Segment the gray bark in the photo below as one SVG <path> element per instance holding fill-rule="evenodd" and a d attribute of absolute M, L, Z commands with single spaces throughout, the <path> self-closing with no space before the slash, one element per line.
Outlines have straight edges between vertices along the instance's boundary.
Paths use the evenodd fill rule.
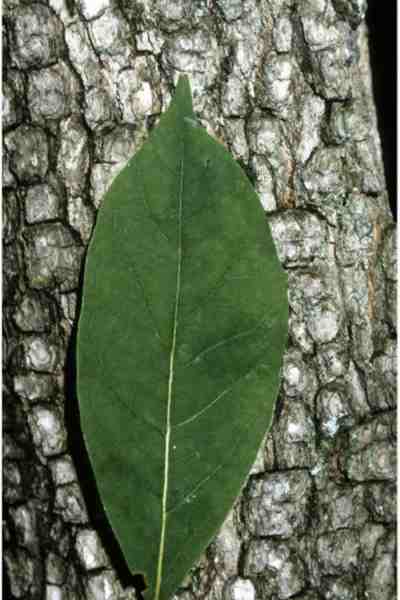
<path fill-rule="evenodd" d="M 181 600 L 330 599 L 394 600 L 395 490 L 395 232 L 387 201 L 370 79 L 364 0 L 142 0 L 83 0 L 79 2 L 5 0 L 4 159 L 4 386 L 4 559 L 12 598 L 58 600 L 85 598 L 94 600 L 136 597 L 116 562 L 114 549 L 108 544 L 104 520 L 93 502 L 81 467 L 78 424 L 70 377 L 65 378 L 68 348 L 77 316 L 81 264 L 103 193 L 124 162 L 139 148 L 159 113 L 166 108 L 179 72 L 190 73 L 196 111 L 208 130 L 226 144 L 253 180 L 268 216 L 280 258 L 289 275 L 290 332 L 274 424 L 241 495 L 222 529 L 177 595 Z"/>

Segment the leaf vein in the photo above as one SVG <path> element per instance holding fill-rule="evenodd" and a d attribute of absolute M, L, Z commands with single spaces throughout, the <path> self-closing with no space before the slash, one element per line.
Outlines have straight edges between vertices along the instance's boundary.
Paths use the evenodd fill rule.
<path fill-rule="evenodd" d="M 217 280 L 215 284 L 196 304 L 189 312 L 185 314 L 185 320 L 193 316 L 196 312 L 202 308 L 204 303 L 208 302 L 218 291 L 223 288 L 226 281 L 226 276 L 233 268 L 237 264 L 236 260 L 242 252 L 242 248 L 240 248 L 238 252 L 233 254 L 231 262 L 227 266 L 221 275 Z"/>
<path fill-rule="evenodd" d="M 109 389 L 115 396 L 117 400 L 129 413 L 133 418 L 137 420 L 144 425 L 146 425 L 151 428 L 155 430 L 161 437 L 164 437 L 164 433 L 156 424 L 152 422 L 142 415 L 139 415 L 122 397 L 117 390 L 109 388 Z"/>
<path fill-rule="evenodd" d="M 188 493 L 174 506 L 167 511 L 169 515 L 179 509 L 184 503 L 185 503 L 202 487 L 217 474 L 225 464 L 221 463 L 208 475 L 206 476 Z"/>
<path fill-rule="evenodd" d="M 165 547 L 167 512 L 168 486 L 169 480 L 170 439 L 171 433 L 171 416 L 172 394 L 174 375 L 174 367 L 178 322 L 178 316 L 180 300 L 181 286 L 182 250 L 182 216 L 183 194 L 184 168 L 184 137 L 182 143 L 182 155 L 180 171 L 179 200 L 177 225 L 178 231 L 178 248 L 175 303 L 171 346 L 170 355 L 170 368 L 169 375 L 166 420 L 165 447 L 164 470 L 164 478 L 162 500 L 161 529 L 155 590 L 155 595 L 154 600 L 159 600 L 163 570 Z"/>
<path fill-rule="evenodd" d="M 237 384 L 245 378 L 254 371 L 262 362 L 263 354 L 262 358 L 257 360 L 255 364 L 243 374 L 238 377 L 234 382 L 219 394 L 210 402 L 204 407 L 186 419 L 172 426 L 173 430 L 174 429 L 181 427 L 195 420 L 211 408 L 223 397 L 233 390 Z"/>
<path fill-rule="evenodd" d="M 142 182 L 143 190 L 143 198 L 146 209 L 148 213 L 148 218 L 154 223 L 161 235 L 165 238 L 167 242 L 171 245 L 171 241 L 162 229 L 159 222 L 157 218 L 154 214 L 148 202 L 147 198 L 148 194 L 147 189 L 144 178 L 141 179 Z"/>
<path fill-rule="evenodd" d="M 179 175 L 179 170 L 180 166 L 179 165 L 176 171 L 173 169 L 167 164 L 162 156 L 159 151 L 155 143 L 153 143 L 151 150 L 156 158 L 158 158 L 160 166 L 164 168 L 171 174 L 175 177 L 177 175 Z"/>
<path fill-rule="evenodd" d="M 162 338 L 153 313 L 150 306 L 147 295 L 145 291 L 144 285 L 136 269 L 134 261 L 129 264 L 132 270 L 135 278 L 141 290 L 143 299 L 146 309 L 148 313 L 153 326 L 155 332 L 161 344 L 164 349 L 167 348 Z"/>
<path fill-rule="evenodd" d="M 228 465 L 235 454 L 235 452 L 242 442 L 242 438 L 239 438 L 233 448 L 229 460 L 217 465 L 213 471 L 204 477 L 174 506 L 168 510 L 168 514 L 175 512 L 182 506 L 187 502 L 190 501 L 190 497 L 192 497 L 197 492 L 220 471 L 220 470 Z M 244 425 L 247 429 L 248 424 Z"/>
<path fill-rule="evenodd" d="M 184 366 L 184 368 L 188 367 L 195 363 L 200 359 L 210 352 L 227 344 L 233 341 L 241 338 L 250 335 L 259 329 L 265 322 L 264 316 L 263 319 L 254 326 L 243 331 L 223 339 L 218 342 L 213 344 L 206 348 L 201 351 L 188 362 Z"/>

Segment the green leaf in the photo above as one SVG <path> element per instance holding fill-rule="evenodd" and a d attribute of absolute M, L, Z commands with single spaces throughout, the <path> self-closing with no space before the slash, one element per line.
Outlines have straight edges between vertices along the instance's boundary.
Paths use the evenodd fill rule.
<path fill-rule="evenodd" d="M 82 427 L 103 504 L 131 572 L 144 574 L 148 587 L 144 597 L 156 600 L 168 600 L 216 533 L 244 483 L 272 417 L 279 384 L 279 374 L 287 333 L 288 310 L 286 276 L 280 265 L 260 202 L 242 171 L 224 147 L 209 136 L 195 121 L 188 78 L 181 77 L 172 103 L 142 148 L 118 175 L 105 196 L 87 258 L 78 335 L 78 391 Z"/>

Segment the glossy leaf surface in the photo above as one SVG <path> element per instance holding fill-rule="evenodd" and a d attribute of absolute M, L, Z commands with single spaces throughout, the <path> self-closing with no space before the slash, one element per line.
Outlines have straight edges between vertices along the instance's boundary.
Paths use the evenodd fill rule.
<path fill-rule="evenodd" d="M 271 421 L 279 383 L 279 371 L 286 341 L 288 314 L 286 276 L 281 268 L 261 204 L 247 179 L 225 148 L 198 126 L 193 113 L 189 81 L 181 76 L 174 99 L 145 144 L 118 175 L 103 200 L 86 261 L 83 297 L 78 334 L 78 391 L 82 428 L 102 501 L 130 569 L 144 574 L 148 587 L 145 598 L 168 600 L 220 527 L 243 484 Z"/>

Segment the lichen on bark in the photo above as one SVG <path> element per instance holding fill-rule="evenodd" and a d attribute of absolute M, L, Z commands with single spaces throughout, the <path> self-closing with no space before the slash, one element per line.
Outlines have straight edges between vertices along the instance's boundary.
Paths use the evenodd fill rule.
<path fill-rule="evenodd" d="M 82 598 L 105 600 L 139 597 L 119 568 L 77 456 L 77 417 L 72 408 L 69 349 L 78 313 L 81 265 L 103 194 L 119 169 L 140 145 L 168 103 L 180 71 L 190 73 L 196 111 L 201 122 L 230 149 L 254 183 L 269 220 L 280 259 L 289 276 L 290 334 L 274 423 L 242 493 L 222 529 L 176 595 L 180 600 L 335 599 L 393 600 L 395 596 L 394 566 L 395 470 L 396 235 L 387 200 L 371 85 L 364 0 L 214 0 L 168 2 L 164 0 L 74 2 L 5 0 L 4 5 L 4 253 L 4 547 L 5 571 L 12 598 L 58 600 Z"/>

